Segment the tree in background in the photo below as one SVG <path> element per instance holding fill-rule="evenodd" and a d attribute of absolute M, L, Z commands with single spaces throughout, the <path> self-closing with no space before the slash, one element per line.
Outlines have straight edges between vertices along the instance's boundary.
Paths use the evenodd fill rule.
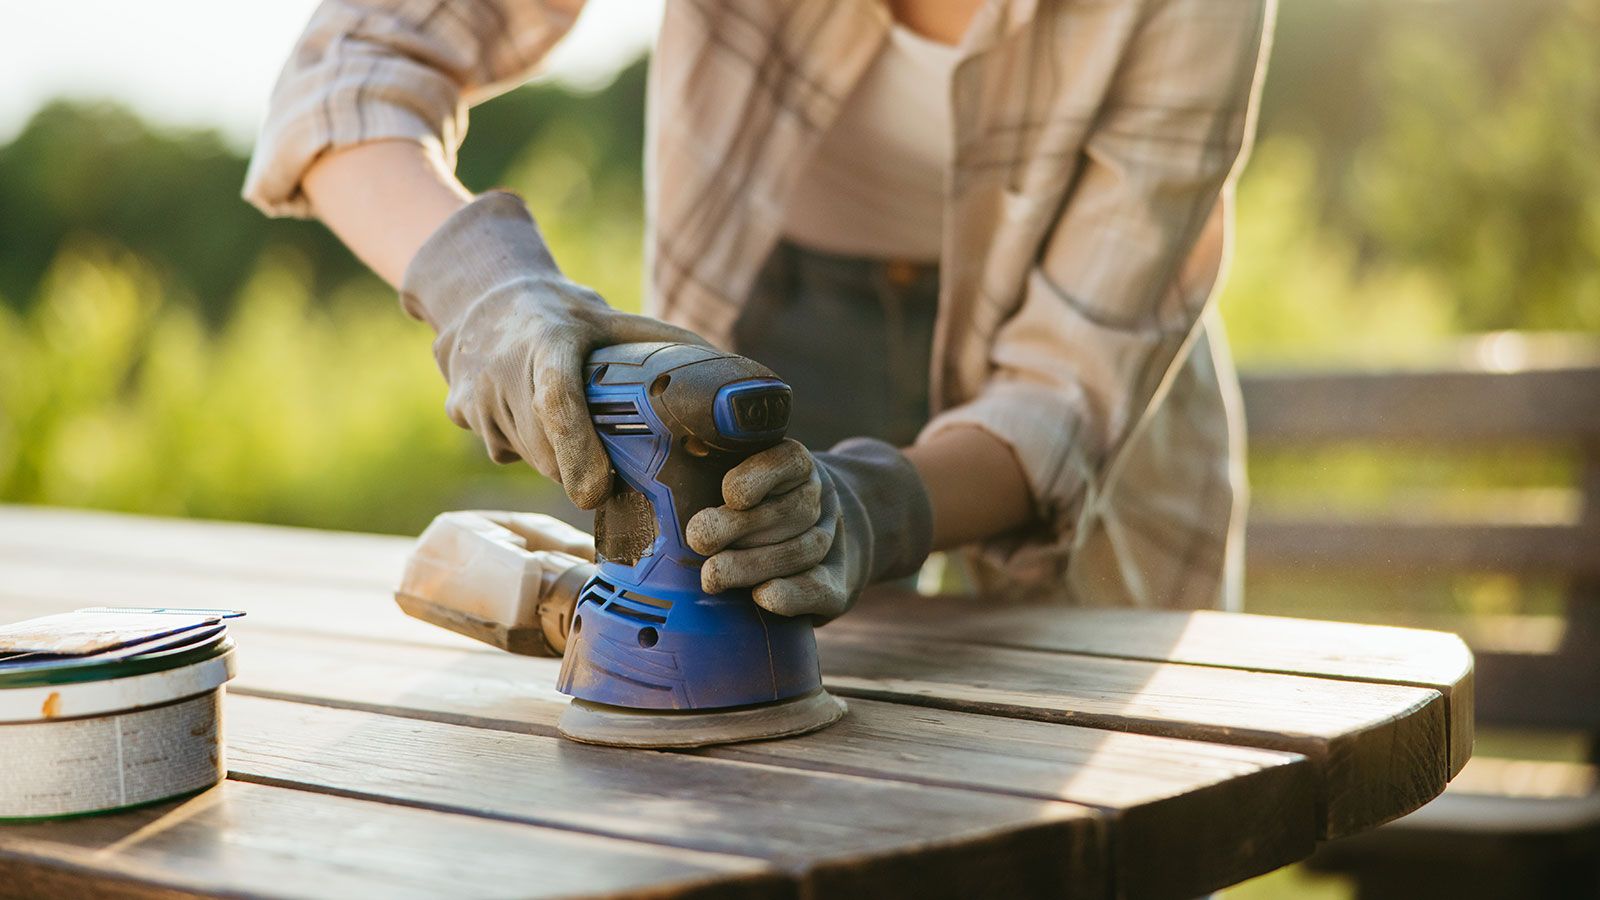
<path fill-rule="evenodd" d="M 1407 270 L 1438 281 L 1461 330 L 1521 328 L 1600 330 L 1600 134 L 1600 67 L 1595 64 L 1595 35 L 1600 33 L 1600 2 L 1593 0 L 1398 2 L 1391 0 L 1326 0 L 1282 4 L 1276 45 L 1262 107 L 1261 146 L 1288 141 L 1302 143 L 1313 167 L 1312 213 L 1327 234 L 1356 248 L 1356 269 Z"/>
<path fill-rule="evenodd" d="M 164 130 L 144 122 L 124 108 L 104 103 L 57 101 L 40 110 L 11 143 L 0 148 L 0 259 L 0 301 L 18 310 L 30 305 L 57 253 L 74 239 L 90 236 L 133 252 L 163 280 L 174 301 L 197 304 L 211 324 L 220 326 L 256 264 L 267 251 L 302 258 L 312 291 L 321 296 L 367 273 L 317 222 L 266 219 L 239 199 L 248 156 L 213 132 Z M 551 213 L 570 213 L 579 228 L 604 217 L 638 219 L 645 65 L 642 60 L 623 70 L 611 85 L 591 95 L 544 84 L 511 92 L 473 111 L 470 139 L 462 154 L 459 171 L 468 185 L 481 190 L 504 182 L 520 163 L 526 181 L 530 153 L 552 153 L 550 177 L 565 179 L 568 193 L 582 188 L 584 205 Z"/>
<path fill-rule="evenodd" d="M 1390 40 L 1379 107 L 1384 127 L 1354 157 L 1348 193 L 1354 223 L 1371 251 L 1432 271 L 1449 289 L 1460 324 L 1467 330 L 1520 328 L 1600 330 L 1600 66 L 1596 66 L 1596 35 L 1600 35 L 1600 1 L 1571 0 L 1523 42 L 1521 52 L 1502 66 L 1484 67 L 1458 51 L 1465 35 L 1461 27 L 1408 29 Z"/>

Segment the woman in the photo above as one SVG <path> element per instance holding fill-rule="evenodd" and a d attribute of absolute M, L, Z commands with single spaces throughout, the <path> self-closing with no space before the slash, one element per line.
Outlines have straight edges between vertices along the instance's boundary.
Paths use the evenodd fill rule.
<path fill-rule="evenodd" d="M 629 340 L 707 340 L 767 363 L 796 387 L 794 438 L 832 451 L 813 454 L 793 441 L 744 462 L 725 483 L 725 506 L 700 513 L 687 528 L 709 590 L 751 585 L 761 605 L 783 614 L 839 615 L 869 581 L 915 572 L 931 549 L 965 547 L 980 588 L 1072 603 L 1193 607 L 1228 605 L 1237 590 L 1243 493 L 1235 381 L 1210 302 L 1223 264 L 1232 180 L 1248 140 L 1273 0 L 793 0 L 669 0 L 650 72 L 647 176 L 649 309 L 662 321 L 620 313 L 562 275 L 520 198 L 500 191 L 474 198 L 451 173 L 470 104 L 523 81 L 574 20 L 580 0 L 325 0 L 280 76 L 245 195 L 269 214 L 317 215 L 400 293 L 405 310 L 435 327 L 451 419 L 481 436 L 496 461 L 525 460 L 561 483 L 578 506 L 592 509 L 607 494 L 611 475 L 581 400 L 581 362 L 592 347 Z"/>

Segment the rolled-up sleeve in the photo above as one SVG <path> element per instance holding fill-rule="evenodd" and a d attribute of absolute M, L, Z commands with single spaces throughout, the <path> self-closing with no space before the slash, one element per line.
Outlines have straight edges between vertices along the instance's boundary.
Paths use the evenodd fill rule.
<path fill-rule="evenodd" d="M 1052 533 L 1029 541 L 1068 545 L 1084 509 L 1143 417 L 1156 405 L 1197 329 L 1223 264 L 1230 178 L 1246 153 L 1272 0 L 1156 0 L 1128 47 L 1095 125 L 1086 140 L 1075 181 L 1026 281 L 1020 306 L 997 330 L 989 355 L 990 375 L 976 399 L 934 417 L 920 439 L 953 427 L 976 426 L 1011 446 L 1029 482 L 1041 516 Z"/>
<path fill-rule="evenodd" d="M 278 78 L 246 178 L 243 197 L 270 215 L 309 216 L 310 210 L 301 190 L 301 179 L 317 158 L 330 151 L 369 141 L 410 140 L 437 150 L 451 166 L 466 131 L 466 107 L 525 81 L 574 21 L 583 0 L 325 0 L 315 11 Z"/>

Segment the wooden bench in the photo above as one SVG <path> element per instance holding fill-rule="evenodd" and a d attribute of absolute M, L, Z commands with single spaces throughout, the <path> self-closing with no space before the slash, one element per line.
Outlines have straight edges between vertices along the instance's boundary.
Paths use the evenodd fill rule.
<path fill-rule="evenodd" d="M 1351 444 L 1452 457 L 1494 446 L 1552 448 L 1573 462 L 1565 516 L 1512 515 L 1514 504 L 1489 504 L 1489 513 L 1443 515 L 1426 503 L 1411 503 L 1378 519 L 1323 513 L 1252 511 L 1246 550 L 1252 580 L 1350 573 L 1379 580 L 1435 578 L 1485 573 L 1560 582 L 1566 605 L 1564 620 L 1551 629 L 1534 620 L 1504 616 L 1488 627 L 1465 629 L 1476 654 L 1477 719 L 1485 727 L 1578 732 L 1588 737 L 1588 761 L 1522 761 L 1476 756 L 1440 799 L 1389 826 L 1322 849 L 1311 867 L 1354 876 L 1362 899 L 1447 897 L 1600 897 L 1600 794 L 1593 764 L 1600 760 L 1600 364 L 1568 364 L 1521 368 L 1505 365 L 1505 343 L 1518 338 L 1501 335 L 1479 342 L 1476 363 L 1424 371 L 1254 374 L 1243 381 L 1252 451 L 1300 453 Z"/>

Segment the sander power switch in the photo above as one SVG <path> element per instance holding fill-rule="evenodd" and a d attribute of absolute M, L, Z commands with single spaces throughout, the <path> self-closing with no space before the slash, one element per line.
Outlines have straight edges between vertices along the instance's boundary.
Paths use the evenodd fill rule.
<path fill-rule="evenodd" d="M 730 440 L 767 440 L 780 439 L 786 431 L 792 405 L 792 392 L 788 385 L 776 379 L 759 378 L 727 385 L 719 389 L 714 400 L 713 416 L 718 432 Z"/>

